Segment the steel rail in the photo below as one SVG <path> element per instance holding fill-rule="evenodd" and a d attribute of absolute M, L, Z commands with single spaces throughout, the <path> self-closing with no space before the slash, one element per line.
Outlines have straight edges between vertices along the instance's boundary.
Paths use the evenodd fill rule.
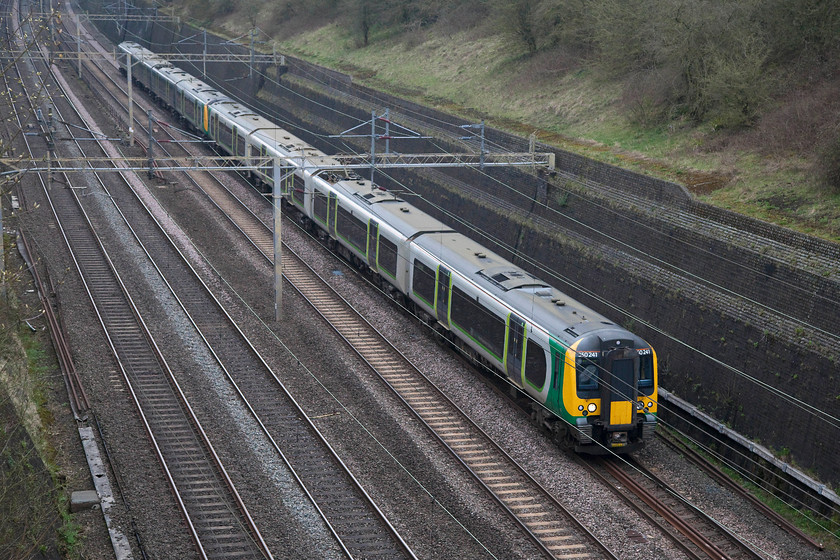
<path fill-rule="evenodd" d="M 38 297 L 47 320 L 49 332 L 52 339 L 70 401 L 69 401 L 74 417 L 77 421 L 82 420 L 82 415 L 90 409 L 90 403 L 75 367 L 71 351 L 64 337 L 64 333 L 54 306 L 55 302 L 48 297 L 49 291 L 42 279 L 38 268 L 30 258 L 25 258 L 28 269 L 33 277 L 37 289 Z M 22 230 L 19 234 L 22 252 L 32 256 L 32 254 L 27 237 Z M 24 130 L 16 105 L 12 103 L 10 109 L 19 129 Z M 3 73 L 4 91 L 10 92 L 9 73 Z M 32 149 L 25 134 L 23 139 L 28 151 L 32 154 Z M 15 64 L 14 68 L 22 84 L 22 78 Z M 19 19 L 12 17 L 11 22 Z M 9 27 L 3 27 L 8 32 Z"/>
<path fill-rule="evenodd" d="M 640 499 L 658 515 L 692 543 L 709 558 L 715 560 L 745 559 L 754 560 L 762 560 L 762 556 L 747 543 L 687 500 L 658 477 L 631 458 L 622 458 L 615 460 L 599 458 L 592 461 L 597 467 L 604 470 L 622 486 Z M 621 493 L 615 486 L 611 486 L 616 493 Z M 665 499 L 673 501 L 673 504 L 668 504 Z"/>
<path fill-rule="evenodd" d="M 658 431 L 657 435 L 666 445 L 686 458 L 700 468 L 721 485 L 732 491 L 748 502 L 758 511 L 775 524 L 790 534 L 796 537 L 809 546 L 818 550 L 824 550 L 825 544 L 816 541 L 774 510 L 770 508 L 743 487 L 728 476 L 702 455 L 666 431 Z"/>

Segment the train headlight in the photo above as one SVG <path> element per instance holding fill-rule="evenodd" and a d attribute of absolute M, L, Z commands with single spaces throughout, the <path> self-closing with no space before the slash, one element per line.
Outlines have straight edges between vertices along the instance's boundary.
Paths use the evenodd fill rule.
<path fill-rule="evenodd" d="M 637 400 L 636 405 L 637 410 L 642 410 L 644 406 L 643 402 L 642 401 L 638 401 Z"/>
<path fill-rule="evenodd" d="M 584 411 L 584 407 L 583 405 L 579 405 L 578 410 L 582 412 Z"/>
<path fill-rule="evenodd" d="M 650 408 L 652 408 L 654 404 L 651 400 L 650 402 L 647 403 L 647 407 Z"/>
<path fill-rule="evenodd" d="M 590 403 L 587 407 L 588 412 L 593 413 L 596 411 L 597 407 L 598 406 L 594 403 Z"/>

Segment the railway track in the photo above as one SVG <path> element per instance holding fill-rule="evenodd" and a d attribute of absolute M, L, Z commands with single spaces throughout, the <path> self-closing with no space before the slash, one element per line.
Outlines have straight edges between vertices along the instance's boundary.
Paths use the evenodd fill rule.
<path fill-rule="evenodd" d="M 296 259 L 284 261 L 284 274 L 291 284 L 390 388 L 440 441 L 492 495 L 496 500 L 552 558 L 614 558 L 611 552 L 584 527 L 546 490 L 540 485 L 471 420 L 427 378 L 391 345 L 382 335 L 302 262 Z"/>
<path fill-rule="evenodd" d="M 666 430 L 659 430 L 658 435 L 660 440 L 700 468 L 720 484 L 748 502 L 757 510 L 781 528 L 814 549 L 823 550 L 824 544 L 816 541 L 803 532 L 789 521 L 770 508 L 737 483 L 697 452 Z"/>
<path fill-rule="evenodd" d="M 187 261 L 163 231 L 163 227 L 152 218 L 153 211 L 143 205 L 155 202 L 132 189 L 128 196 L 136 199 L 137 204 L 127 204 L 125 193 L 107 193 L 114 200 L 127 224 L 139 224 L 132 231 L 207 345 L 212 350 L 229 381 L 270 441 L 276 453 L 283 460 L 325 521 L 345 554 L 353 558 L 388 559 L 415 558 L 413 553 L 292 396 L 203 283 L 193 268 L 184 265 Z M 204 185 L 215 183 L 203 176 Z"/>
<path fill-rule="evenodd" d="M 272 557 L 205 434 L 186 401 L 95 232 L 77 197 L 73 178 L 64 174 L 61 188 L 53 187 L 49 179 L 39 178 L 62 238 L 69 249 L 136 407 L 200 556 L 204 558 L 268 558 Z M 21 72 L 16 63 L 13 70 L 18 74 L 20 90 L 7 78 L 7 91 L 18 91 L 31 101 L 51 89 L 66 94 L 58 82 L 45 83 L 54 78 L 49 67 L 36 74 L 41 82 L 32 94 L 30 73 Z M 21 36 L 33 36 L 32 21 L 20 20 L 20 8 L 16 5 L 7 11 L 6 26 L 21 22 L 21 34 L 4 26 L 4 31 L 20 51 L 30 49 L 22 41 Z M 34 146 L 25 138 L 32 158 L 54 147 L 45 141 L 42 146 Z M 54 97 L 49 100 L 55 108 L 57 119 L 64 120 L 61 111 L 71 108 Z M 70 150 L 79 156 L 84 154 L 77 142 Z M 34 70 L 41 59 L 23 61 Z M 68 115 L 67 119 L 81 120 L 81 115 Z M 50 138 L 48 131 L 42 129 L 42 137 Z"/>
<path fill-rule="evenodd" d="M 464 430 L 459 422 L 446 419 L 441 423 L 436 420 L 440 408 L 424 406 L 431 398 L 415 381 L 413 375 L 389 362 L 378 362 L 372 359 L 383 351 L 373 340 L 363 336 L 353 340 L 345 334 L 345 339 L 355 347 L 364 351 L 356 350 L 388 383 L 415 412 L 459 458 L 468 468 L 476 465 L 480 467 L 489 466 L 492 474 L 506 473 L 507 464 L 492 464 L 470 463 L 471 456 L 483 461 L 486 456 L 486 449 L 476 441 L 476 436 Z M 510 511 L 520 511 L 529 516 L 542 518 L 545 514 L 527 504 L 529 500 L 528 496 L 519 504 L 515 503 L 521 495 L 521 490 L 505 477 L 500 477 L 492 483 L 485 485 L 497 494 L 510 495 L 517 499 L 499 501 Z M 341 324 L 353 325 L 351 321 L 324 298 L 304 280 L 296 280 L 310 296 L 314 306 L 326 317 L 332 317 L 336 324 L 334 328 L 341 334 Z M 271 241 L 254 232 L 261 229 L 250 223 L 250 219 L 234 204 L 221 203 L 224 210 L 242 215 L 230 218 L 233 223 L 245 225 L 243 231 L 266 255 L 270 255 Z M 561 543 L 568 540 L 566 536 L 551 533 L 550 524 L 536 526 L 538 530 L 526 524 L 531 532 L 550 535 L 543 541 Z M 550 554 L 575 554 L 575 548 L 558 546 Z M 296 270 L 290 270 L 288 260 L 284 265 L 286 276 L 292 281 Z M 715 556 L 714 548 L 710 548 L 710 557 L 731 558 L 750 557 L 725 555 Z M 358 328 L 351 326 L 347 332 L 356 333 Z M 453 438 L 443 437 L 450 432 L 454 434 Z M 368 347 L 372 350 L 368 355 L 365 351 Z M 416 401 L 412 395 L 420 396 Z"/>
<path fill-rule="evenodd" d="M 635 509 L 692 559 L 733 560 L 761 560 L 765 558 L 749 544 L 690 503 L 658 477 L 631 458 L 615 458 L 578 459 L 578 462 L 613 491 L 616 495 Z"/>
<path fill-rule="evenodd" d="M 491 492 L 500 491 L 500 502 L 513 513 L 522 512 L 526 520 L 531 513 L 534 518 L 544 520 L 544 514 L 539 508 L 526 505 L 535 503 L 521 488 L 517 482 L 506 476 L 511 471 L 506 464 L 488 459 L 486 446 L 459 421 L 453 419 L 449 412 L 443 412 L 439 404 L 423 383 L 417 384 L 418 374 L 410 364 L 405 365 L 385 358 L 390 352 L 387 342 L 382 345 L 381 335 L 366 333 L 364 326 L 357 323 L 355 311 L 336 300 L 329 287 L 298 263 L 292 253 L 287 251 L 283 266 L 284 274 L 290 282 L 318 311 L 348 343 L 389 385 L 459 459 L 469 470 L 475 470 L 477 476 Z M 747 545 L 711 521 L 700 516 L 693 522 L 708 524 L 714 528 L 694 531 L 689 523 L 682 521 L 694 509 L 688 506 L 676 509 L 679 500 L 670 506 L 658 505 L 659 515 L 666 515 L 667 523 L 653 521 L 665 534 L 672 535 L 675 542 L 692 558 L 762 558 Z M 231 220 L 250 235 L 260 229 L 252 225 L 243 225 L 242 217 L 247 216 L 248 221 L 255 220 L 239 208 L 239 201 L 222 191 L 212 192 L 206 192 Z M 271 261 L 271 236 L 266 225 L 263 233 L 250 241 Z M 536 537 L 547 536 L 546 543 L 564 541 L 564 535 L 552 532 L 551 522 L 534 526 Z M 624 484 L 635 487 L 655 505 L 657 500 L 655 492 L 645 489 L 626 475 L 621 478 Z M 564 550 L 558 546 L 551 553 L 568 553 L 571 549 Z M 718 533 L 711 541 L 703 532 Z M 696 539 L 698 544 L 685 545 L 686 539 Z M 675 536 L 674 525 L 684 531 Z M 662 497 L 677 495 L 672 491 L 667 491 Z M 621 476 L 620 470 L 616 470 L 614 476 Z"/>

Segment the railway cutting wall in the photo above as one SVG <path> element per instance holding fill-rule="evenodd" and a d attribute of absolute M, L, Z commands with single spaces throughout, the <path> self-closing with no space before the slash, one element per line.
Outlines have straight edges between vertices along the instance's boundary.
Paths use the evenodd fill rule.
<path fill-rule="evenodd" d="M 832 264 L 840 261 L 840 246 L 695 201 L 683 187 L 555 149 L 557 172 L 536 173 L 509 168 L 481 173 L 468 169 L 439 172 L 377 172 L 377 181 L 390 188 L 417 193 L 407 200 L 474 238 L 479 228 L 485 244 L 615 321 L 647 338 L 659 352 L 662 385 L 739 431 L 784 454 L 834 485 L 840 484 L 840 440 L 835 426 L 796 402 L 778 397 L 779 392 L 836 417 L 840 416 L 839 350 L 819 334 L 840 332 L 840 273 Z M 284 68 L 261 68 L 251 79 L 246 65 L 208 62 L 206 79 L 277 121 L 298 126 L 291 131 L 329 153 L 346 150 L 339 142 L 324 137 L 350 128 L 371 117 L 371 106 L 397 112 L 411 128 L 433 130 L 470 123 L 462 119 L 354 84 L 349 76 L 288 57 Z M 195 29 L 139 25 L 119 33 L 113 27 L 103 29 L 113 41 L 138 40 L 154 51 L 169 51 L 176 42 L 183 52 L 201 53 Z M 393 142 L 395 152 L 464 151 L 455 143 Z M 528 139 L 487 128 L 487 140 L 513 151 L 527 151 Z M 208 52 L 247 52 L 209 35 Z M 369 139 L 356 142 L 358 151 L 369 151 Z M 188 69 L 201 77 L 201 67 Z"/>

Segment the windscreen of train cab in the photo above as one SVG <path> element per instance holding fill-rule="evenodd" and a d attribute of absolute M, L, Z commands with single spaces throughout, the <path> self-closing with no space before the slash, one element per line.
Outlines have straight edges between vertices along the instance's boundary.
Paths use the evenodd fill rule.
<path fill-rule="evenodd" d="M 621 398 L 612 400 L 634 400 L 634 388 L 633 384 L 634 376 L 634 359 L 623 359 L 612 362 L 612 373 L 613 383 L 612 392 L 615 397 Z"/>

